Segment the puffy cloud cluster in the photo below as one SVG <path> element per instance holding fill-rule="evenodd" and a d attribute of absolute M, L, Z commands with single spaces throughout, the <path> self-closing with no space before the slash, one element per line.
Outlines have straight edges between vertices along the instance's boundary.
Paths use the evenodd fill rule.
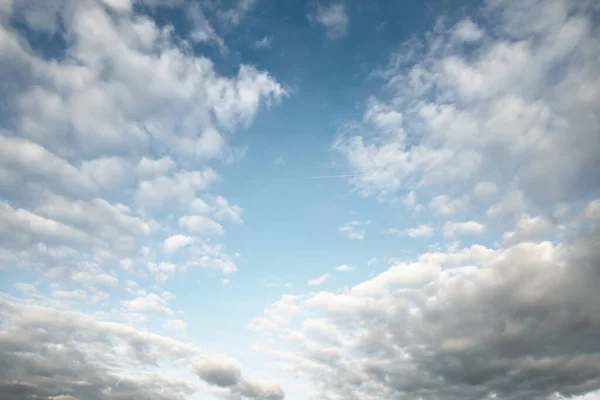
<path fill-rule="evenodd" d="M 465 211 L 472 200 L 469 195 L 473 188 L 478 198 L 491 198 L 511 190 L 522 191 L 528 205 L 549 209 L 559 201 L 575 201 L 598 189 L 598 181 L 591 172 L 599 168 L 600 137 L 597 133 L 600 98 L 598 59 L 600 55 L 600 38 L 596 24 L 598 10 L 594 2 L 583 0 L 522 1 L 500 0 L 486 2 L 476 21 L 465 19 L 450 27 L 440 24 L 422 40 L 413 40 L 404 44 L 392 58 L 389 66 L 377 73 L 386 83 L 382 94 L 367 101 L 362 120 L 349 122 L 342 127 L 333 147 L 335 154 L 341 155 L 357 176 L 350 179 L 354 189 L 363 194 L 390 197 L 415 191 L 420 198 L 430 198 L 430 208 L 439 215 L 446 216 Z"/>
<path fill-rule="evenodd" d="M 247 377 L 241 378 L 241 370 L 237 363 L 222 356 L 207 353 L 196 346 L 134 328 L 128 325 L 108 321 L 82 313 L 58 310 L 54 308 L 1 299 L 0 304 L 0 315 L 2 322 L 0 332 L 0 399 L 135 399 L 146 398 L 170 400 L 186 399 L 202 389 L 215 384 L 226 388 L 223 395 L 260 399 L 279 400 L 284 398 L 282 390 L 276 384 Z M 236 378 L 242 379 L 235 388 L 229 388 L 229 381 L 218 374 L 234 365 Z M 202 367 L 195 367 L 199 374 L 194 377 L 194 365 Z"/>
<path fill-rule="evenodd" d="M 210 384 L 223 388 L 228 388 L 233 393 L 248 399 L 267 400 L 281 400 L 285 397 L 282 389 L 277 385 L 268 381 L 255 380 L 247 377 L 242 376 L 241 369 L 238 363 L 233 360 L 221 357 L 215 357 L 207 359 L 196 365 L 195 370 L 199 377 Z"/>
<path fill-rule="evenodd" d="M 557 244 L 549 242 L 529 242 L 499 249 L 475 246 L 447 252 L 425 253 L 415 261 L 396 264 L 377 276 L 342 292 L 322 292 L 306 297 L 288 297 L 268 308 L 269 312 L 251 323 L 250 328 L 275 340 L 278 345 L 266 351 L 281 362 L 304 372 L 319 389 L 314 398 L 331 399 L 439 399 L 549 399 L 557 393 L 566 396 L 582 395 L 599 389 L 600 347 L 597 338 L 600 333 L 600 294 L 597 289 L 600 279 L 600 226 L 596 225 L 590 230 L 580 225 L 576 235 Z"/>
<path fill-rule="evenodd" d="M 250 65 L 240 65 L 230 77 L 217 72 L 212 61 L 192 46 L 201 44 L 226 50 L 223 41 L 198 8 L 180 0 L 44 0 L 0 1 L 0 90 L 2 97 L 0 115 L 0 269 L 33 282 L 14 284 L 15 289 L 29 300 L 21 301 L 2 295 L 0 311 L 0 399 L 186 399 L 211 386 L 194 376 L 192 365 L 210 355 L 195 346 L 132 328 L 152 317 L 152 326 L 183 333 L 187 324 L 169 302 L 174 299 L 159 287 L 173 275 L 194 267 L 217 269 L 230 274 L 238 267 L 218 239 L 231 223 L 242 224 L 243 209 L 214 192 L 221 178 L 214 165 L 235 162 L 244 152 L 229 145 L 229 137 L 250 125 L 260 109 L 277 103 L 287 93 L 271 75 Z M 284 398 L 277 385 L 246 378 L 235 391 L 227 389 L 220 395 Z M 156 7 L 186 7 L 192 28 L 186 38 L 176 26 L 152 19 Z M 244 0 L 223 13 L 231 23 L 238 23 L 255 3 Z M 65 311 L 69 308 L 87 310 L 89 314 Z"/>
<path fill-rule="evenodd" d="M 431 236 L 439 228 L 447 241 L 465 237 L 484 240 L 486 244 L 437 246 L 415 258 L 392 262 L 388 269 L 369 279 L 339 291 L 327 290 L 302 296 L 284 296 L 247 326 L 257 334 L 258 347 L 290 370 L 300 371 L 316 388 L 314 399 L 463 399 L 544 400 L 575 397 L 594 398 L 600 389 L 600 291 L 600 229 L 598 217 L 600 126 L 600 34 L 597 23 L 600 10 L 593 1 L 492 0 L 485 2 L 476 19 L 465 19 L 449 27 L 442 21 L 424 39 L 407 42 L 378 75 L 386 81 L 382 95 L 368 99 L 361 120 L 344 123 L 332 148 L 352 169 L 351 185 L 359 194 L 392 200 L 391 205 L 403 204 L 421 217 L 426 210 L 430 220 L 386 232 L 415 238 Z M 339 230 L 355 235 L 360 225 L 346 224 Z"/>
<path fill-rule="evenodd" d="M 278 102 L 287 93 L 270 75 L 249 65 L 241 65 L 231 78 L 217 73 L 211 60 L 193 51 L 188 40 L 171 25 L 161 26 L 145 13 L 146 7 L 156 7 L 160 2 L 144 1 L 134 6 L 131 1 L 69 0 L 50 0 L 41 7 L 36 1 L 4 2 L 0 22 L 0 72 L 4 78 L 0 84 L 4 98 L 0 110 L 3 122 L 0 128 L 0 172 L 1 264 L 7 267 L 16 263 L 39 267 L 44 271 L 62 267 L 62 277 L 88 270 L 101 271 L 111 264 L 127 265 L 130 272 L 141 272 L 148 266 L 172 262 L 173 231 L 183 229 L 190 233 L 189 254 L 194 263 L 179 259 L 182 268 L 197 266 L 221 269 L 229 273 L 237 269 L 221 244 L 208 237 L 224 235 L 227 222 L 242 223 L 242 208 L 211 192 L 221 176 L 207 163 L 211 161 L 232 162 L 241 152 L 226 145 L 230 135 L 250 124 L 261 106 Z M 195 28 L 191 33 L 197 40 L 201 28 L 210 33 L 203 42 L 221 43 L 209 22 L 191 14 Z M 254 2 L 242 1 L 229 13 L 244 15 Z M 187 4 L 175 1 L 162 4 L 175 7 Z M 163 270 L 156 280 L 164 282 L 167 276 Z M 105 271 L 118 279 L 116 272 Z"/>

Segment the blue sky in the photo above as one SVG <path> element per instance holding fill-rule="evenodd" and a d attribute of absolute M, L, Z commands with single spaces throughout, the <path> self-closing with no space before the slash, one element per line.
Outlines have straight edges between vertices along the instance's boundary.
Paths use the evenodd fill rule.
<path fill-rule="evenodd" d="M 0 231 L 0 399 L 295 399 L 598 399 L 600 358 L 600 297 L 598 293 L 600 197 L 600 85 L 599 5 L 587 0 L 387 1 L 137 0 L 0 0 Z"/>

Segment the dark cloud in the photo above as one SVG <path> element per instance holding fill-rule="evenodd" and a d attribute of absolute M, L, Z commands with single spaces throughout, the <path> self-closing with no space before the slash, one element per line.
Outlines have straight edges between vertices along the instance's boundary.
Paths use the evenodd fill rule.
<path fill-rule="evenodd" d="M 582 395 L 600 389 L 600 305 L 600 254 L 600 231 L 598 227 L 555 245 L 549 242 L 520 244 L 507 249 L 483 251 L 477 247 L 456 252 L 424 254 L 419 261 L 392 268 L 360 287 L 338 295 L 315 295 L 304 304 L 312 317 L 321 318 L 326 314 L 344 338 L 336 345 L 322 341 L 304 340 L 305 351 L 297 355 L 292 364 L 310 374 L 326 399 L 329 392 L 350 399 L 455 399 L 478 400 L 493 396 L 504 400 L 548 399 L 556 393 L 566 396 Z M 426 268 L 433 262 L 439 267 L 438 272 L 419 287 L 405 287 L 400 274 Z M 361 312 L 361 305 L 376 301 L 389 305 L 369 314 Z M 339 357 L 324 359 L 319 354 L 326 350 L 337 353 Z"/>
<path fill-rule="evenodd" d="M 237 384 L 241 376 L 241 369 L 238 363 L 229 359 L 210 359 L 204 361 L 196 366 L 196 372 L 200 378 L 208 383 L 216 385 L 220 387 L 231 387 Z"/>
<path fill-rule="evenodd" d="M 284 392 L 278 385 L 272 382 L 258 380 L 243 376 L 239 365 L 236 361 L 223 357 L 212 357 L 204 360 L 195 366 L 195 370 L 200 379 L 212 385 L 230 389 L 231 398 L 243 398 L 261 400 L 280 400 L 284 399 Z"/>
<path fill-rule="evenodd" d="M 174 400 L 185 399 L 201 389 L 191 373 L 194 365 L 197 373 L 207 383 L 226 388 L 225 394 L 255 399 L 276 400 L 283 399 L 283 391 L 274 383 L 257 381 L 247 377 L 242 378 L 239 364 L 235 361 L 221 356 L 208 356 L 199 348 L 173 339 L 139 330 L 126 325 L 98 320 L 82 313 L 63 311 L 41 306 L 17 303 L 0 299 L 0 399 L 34 399 L 70 400 L 69 396 L 78 399 L 103 400 L 126 400 L 141 399 Z M 187 379 L 181 376 L 190 375 Z"/>

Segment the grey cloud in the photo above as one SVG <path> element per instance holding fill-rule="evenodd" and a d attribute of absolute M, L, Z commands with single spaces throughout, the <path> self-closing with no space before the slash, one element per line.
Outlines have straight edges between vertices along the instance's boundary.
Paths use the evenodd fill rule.
<path fill-rule="evenodd" d="M 283 399 L 283 392 L 276 384 L 254 380 L 241 375 L 239 363 L 221 356 L 209 355 L 199 348 L 173 339 L 139 330 L 130 326 L 98 319 L 82 313 L 59 310 L 47 307 L 13 302 L 0 299 L 0 317 L 3 331 L 0 335 L 0 399 L 32 398 L 49 400 L 69 396 L 79 399 L 104 400 L 129 400 L 144 398 L 167 400 L 183 400 L 202 389 L 193 377 L 186 378 L 186 372 L 191 372 L 194 364 L 206 382 L 228 388 L 228 393 L 254 399 Z"/>
<path fill-rule="evenodd" d="M 238 363 L 232 360 L 226 359 L 208 359 L 199 364 L 195 368 L 197 373 L 200 378 L 209 383 L 222 387 L 231 387 L 237 384 L 241 376 L 241 369 Z"/>
<path fill-rule="evenodd" d="M 297 354 L 290 364 L 307 372 L 323 392 L 350 399 L 454 399 L 479 400 L 493 395 L 502 400 L 549 399 L 557 392 L 567 397 L 581 395 L 600 389 L 600 344 L 597 339 L 600 334 L 600 253 L 597 244 L 600 240 L 600 227 L 596 225 L 592 230 L 553 245 L 549 242 L 525 243 L 487 253 L 476 248 L 466 249 L 458 259 L 455 253 L 423 255 L 420 260 L 406 266 L 409 273 L 415 274 L 429 264 L 438 266 L 432 277 L 416 286 L 402 283 L 397 272 L 386 272 L 342 294 L 319 293 L 303 304 L 311 317 L 325 316 L 344 337 L 336 342 L 304 342 L 305 351 Z M 364 307 L 375 302 L 383 305 L 365 312 Z M 280 332 L 288 332 L 294 325 L 286 325 Z M 337 357 L 323 357 L 326 351 Z"/>
<path fill-rule="evenodd" d="M 222 388 L 228 388 L 233 398 L 241 397 L 249 399 L 264 400 L 280 400 L 284 399 L 284 393 L 280 386 L 273 382 L 253 379 L 242 375 L 241 367 L 236 361 L 223 357 L 210 357 L 195 365 L 195 370 L 200 379 L 212 385 Z"/>

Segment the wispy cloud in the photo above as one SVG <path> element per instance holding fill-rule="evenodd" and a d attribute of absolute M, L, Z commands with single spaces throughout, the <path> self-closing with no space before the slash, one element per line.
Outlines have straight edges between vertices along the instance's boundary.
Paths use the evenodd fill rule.
<path fill-rule="evenodd" d="M 324 283 L 324 282 L 328 280 L 333 276 L 330 274 L 326 273 L 316 278 L 308 280 L 307 284 L 315 286 L 316 285 L 320 285 Z"/>
<path fill-rule="evenodd" d="M 351 239 L 363 240 L 365 237 L 365 232 L 363 226 L 370 224 L 370 221 L 360 222 L 362 221 L 351 221 L 339 227 L 338 230 L 346 235 Z"/>
<path fill-rule="evenodd" d="M 335 268 L 336 271 L 343 272 L 348 272 L 353 271 L 357 268 L 356 267 L 345 264 L 344 264 Z"/>
<path fill-rule="evenodd" d="M 337 39 L 346 35 L 350 24 L 350 19 L 343 3 L 336 3 L 326 6 L 318 5 L 314 11 L 308 13 L 308 18 L 311 22 L 315 22 L 323 26 L 326 30 L 326 35 L 331 39 Z"/>

